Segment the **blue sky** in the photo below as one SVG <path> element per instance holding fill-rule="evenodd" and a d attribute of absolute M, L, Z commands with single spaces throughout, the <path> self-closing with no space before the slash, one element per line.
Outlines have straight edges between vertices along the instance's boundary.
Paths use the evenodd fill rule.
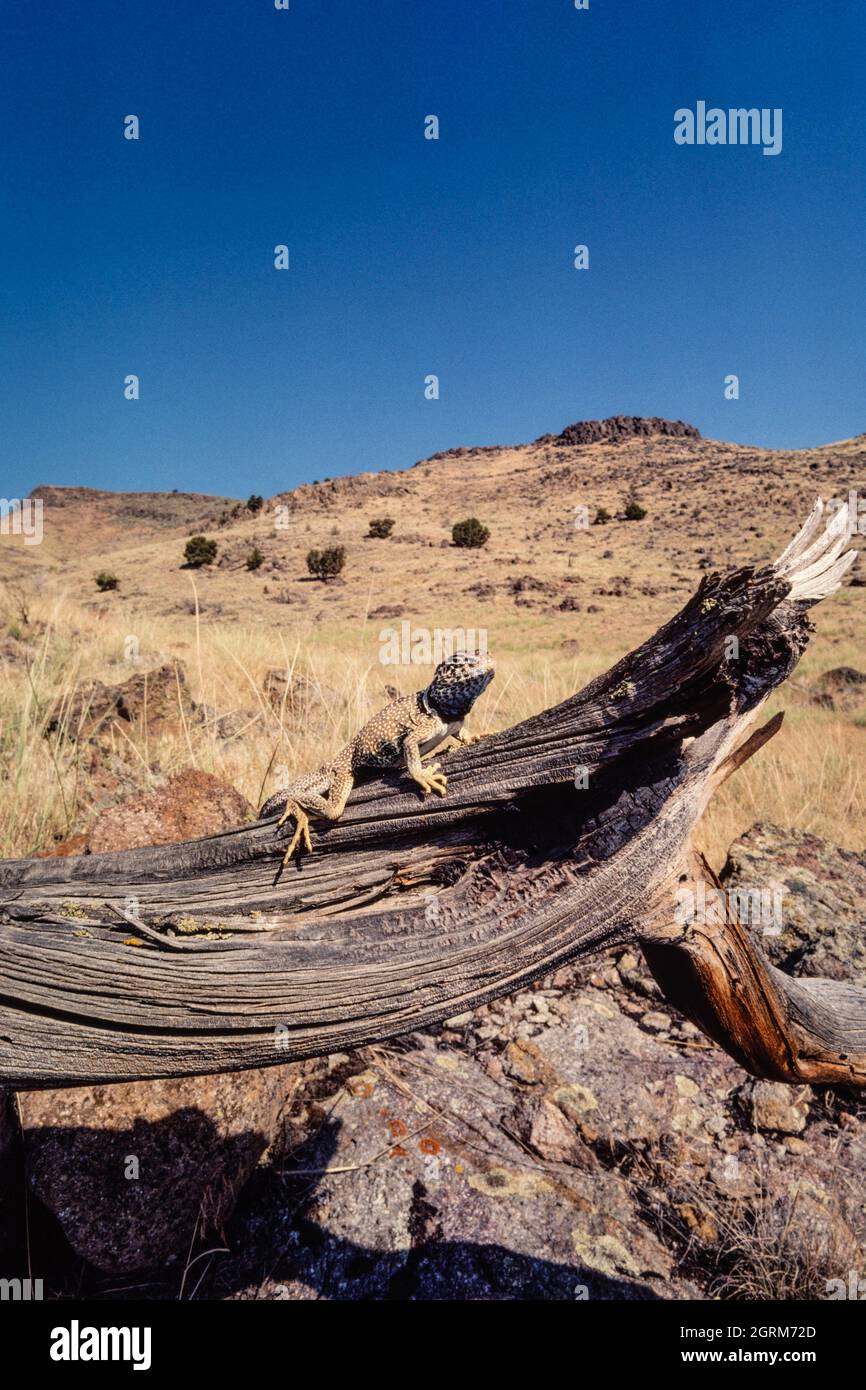
<path fill-rule="evenodd" d="M 312 478 L 408 464 L 436 450 L 460 445 L 525 441 L 579 419 L 628 412 L 686 418 L 710 436 L 777 447 L 802 447 L 866 431 L 866 8 L 860 2 L 595 0 L 582 12 L 569 0 L 293 0 L 287 13 L 268 0 L 10 0 L 3 6 L 0 105 L 0 494 L 19 497 L 40 482 L 265 496 Z M 756 147 L 677 147 L 674 110 L 704 100 L 710 105 L 783 108 L 783 152 L 768 158 Z M 572 268 L 575 244 L 590 246 L 590 270 Z M 291 269 L 273 269 L 275 244 L 290 246 Z M 726 374 L 739 374 L 741 399 L 724 400 Z M 126 374 L 140 376 L 140 400 L 123 399 Z M 140 140 L 123 139 L 125 115 L 140 117 Z M 439 116 L 440 140 L 423 139 L 426 115 Z M 439 375 L 440 400 L 424 399 L 424 378 Z"/>

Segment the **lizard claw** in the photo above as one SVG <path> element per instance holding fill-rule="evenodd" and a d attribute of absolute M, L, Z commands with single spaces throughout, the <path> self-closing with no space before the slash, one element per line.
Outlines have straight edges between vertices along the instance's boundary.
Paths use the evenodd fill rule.
<path fill-rule="evenodd" d="M 312 849 L 311 839 L 309 831 L 309 819 L 305 811 L 295 802 L 289 800 L 276 828 L 279 829 L 289 818 L 295 818 L 295 829 L 282 861 L 283 867 L 288 865 L 300 841 L 303 840 L 304 847 L 309 853 Z"/>
<path fill-rule="evenodd" d="M 426 768 L 424 773 L 425 779 L 428 784 L 427 790 L 435 791 L 438 795 L 443 796 L 446 794 L 447 782 L 447 778 L 445 774 L 441 772 L 439 763 L 433 763 Z"/>

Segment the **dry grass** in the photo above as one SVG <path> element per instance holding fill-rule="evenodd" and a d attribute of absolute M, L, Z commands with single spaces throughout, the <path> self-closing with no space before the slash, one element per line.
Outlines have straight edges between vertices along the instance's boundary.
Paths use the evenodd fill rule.
<path fill-rule="evenodd" d="M 773 1301 L 826 1300 L 834 1290 L 831 1281 L 842 1280 L 847 1287 L 849 1270 L 861 1271 L 866 1257 L 866 1232 L 860 1172 L 851 1153 L 841 1159 L 835 1145 L 830 1153 L 813 1148 L 807 1173 L 796 1177 L 790 1163 L 765 1150 L 751 1157 L 743 1170 L 751 1189 L 740 1194 L 725 1191 L 714 1181 L 692 1176 L 688 1169 L 668 1161 L 654 1149 L 635 1156 L 631 1179 L 641 1178 L 647 1195 L 646 1216 L 662 1240 L 676 1252 L 680 1271 L 700 1284 L 708 1297 L 739 1301 Z"/>
<path fill-rule="evenodd" d="M 96 807 L 121 791 L 149 788 L 165 775 L 193 766 L 227 779 L 256 806 L 282 766 L 290 773 L 315 766 L 341 747 L 386 698 L 385 685 L 414 690 L 426 668 L 380 665 L 377 622 L 298 624 L 291 628 L 202 620 L 193 601 L 190 613 L 156 617 L 130 607 L 103 610 L 37 595 L 29 599 L 29 625 L 24 629 L 15 603 L 0 612 L 0 638 L 13 629 L 32 649 L 30 664 L 4 662 L 0 668 L 0 775 L 8 791 L 0 803 L 0 857 L 26 855 L 86 826 Z M 714 864 L 721 865 L 730 842 L 757 820 L 768 819 L 825 836 L 846 848 L 861 850 L 866 840 L 866 729 L 849 717 L 791 702 L 782 691 L 771 706 L 789 711 L 781 734 L 722 789 L 706 816 L 699 836 Z M 177 726 L 169 733 L 117 731 L 101 762 L 112 772 L 112 783 L 100 782 L 87 741 L 77 741 L 68 722 L 46 738 L 48 714 L 60 702 L 69 710 L 78 683 L 95 678 L 111 684 L 128 679 L 137 667 L 124 656 L 130 634 L 136 639 L 139 666 L 147 670 L 175 656 L 184 664 L 192 697 L 224 714 L 235 711 L 250 717 L 242 739 L 220 739 L 213 722 L 191 722 L 179 704 Z M 611 637 L 588 656 L 556 652 L 538 659 L 538 620 L 515 615 L 497 633 L 498 676 L 472 716 L 476 729 L 500 729 L 564 698 L 623 654 Z M 261 688 L 266 670 L 276 667 L 302 673 L 315 684 L 312 714 L 302 719 L 284 708 L 275 719 Z M 833 651 L 836 663 L 855 657 Z"/>
<path fill-rule="evenodd" d="M 711 1261 L 712 1274 L 708 1294 L 727 1300 L 755 1301 L 827 1300 L 830 1281 L 841 1279 L 847 1283 L 848 1271 L 861 1268 L 865 1252 L 848 1224 L 846 1202 L 834 1192 L 829 1204 L 818 1204 L 796 1185 L 790 1193 L 774 1198 L 765 1191 L 714 1210 L 713 1215 L 719 1230 L 719 1239 Z"/>

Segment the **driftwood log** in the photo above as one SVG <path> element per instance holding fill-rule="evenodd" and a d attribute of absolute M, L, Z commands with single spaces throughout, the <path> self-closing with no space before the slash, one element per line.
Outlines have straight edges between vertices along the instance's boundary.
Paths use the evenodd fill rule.
<path fill-rule="evenodd" d="M 447 798 L 422 802 L 396 774 L 357 787 L 340 822 L 317 826 L 314 851 L 279 875 L 282 844 L 272 820 L 189 843 L 65 859 L 7 861 L 0 866 L 0 1086 L 33 1089 L 259 1067 L 382 1040 L 438 1021 L 518 988 L 570 961 L 621 943 L 639 942 L 665 995 L 753 1074 L 787 1081 L 866 1085 L 866 992 L 831 980 L 793 979 L 771 966 L 734 912 L 681 914 L 682 886 L 715 881 L 692 843 L 693 831 L 715 787 L 774 732 L 778 719 L 747 737 L 767 697 L 791 672 L 809 639 L 808 608 L 837 589 L 855 553 L 846 553 L 847 512 L 828 522 L 819 503 L 803 529 L 774 566 L 705 577 L 685 609 L 636 651 L 560 705 L 449 757 Z"/>

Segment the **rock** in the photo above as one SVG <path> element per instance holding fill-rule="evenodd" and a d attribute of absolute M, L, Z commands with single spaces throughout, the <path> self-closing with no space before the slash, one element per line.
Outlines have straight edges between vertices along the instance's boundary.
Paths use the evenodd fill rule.
<path fill-rule="evenodd" d="M 642 1217 L 640 1204 L 624 1176 L 590 1159 L 589 1166 L 533 1157 L 508 1123 L 515 1112 L 515 1088 L 503 1075 L 492 1076 L 478 1060 L 459 1048 L 445 1048 L 428 1034 L 414 1034 L 409 1054 L 391 1053 L 382 1066 L 358 1053 L 353 1061 L 365 1084 L 356 1088 L 344 1079 L 338 1110 L 330 1117 L 338 1086 L 326 1091 L 323 1077 L 302 1087 L 298 1102 L 310 1090 L 310 1112 L 318 1115 L 317 1129 L 287 1160 L 276 1159 L 284 1176 L 267 1205 L 261 1203 L 221 1267 L 240 1297 L 355 1300 L 621 1299 L 694 1296 L 694 1287 L 678 1273 L 661 1239 Z M 547 1152 L 559 1152 L 574 1136 L 548 1095 L 525 1112 L 528 1130 Z M 262 1269 L 280 1268 L 270 1290 L 261 1290 Z M 323 1170 L 313 1193 L 308 1170 Z"/>
<path fill-rule="evenodd" d="M 539 1080 L 540 1076 L 536 1050 L 532 1046 L 522 1042 L 512 1042 L 506 1047 L 503 1065 L 506 1074 L 513 1079 L 528 1084 L 533 1084 Z"/>
<path fill-rule="evenodd" d="M 659 1011 L 649 1011 L 642 1014 L 641 1019 L 641 1025 L 650 1032 L 658 1033 L 662 1033 L 666 1032 L 670 1029 L 672 1020 L 670 1016 Z"/>
<path fill-rule="evenodd" d="M 719 1235 L 718 1230 L 712 1218 L 706 1210 L 691 1203 L 680 1203 L 675 1208 L 684 1221 L 689 1230 L 694 1233 L 704 1244 L 713 1244 L 718 1241 Z"/>
<path fill-rule="evenodd" d="M 471 1024 L 473 1017 L 472 1010 L 463 1012 L 445 1020 L 445 1027 L 452 1029 L 460 1029 Z"/>
<path fill-rule="evenodd" d="M 596 1165 L 597 1160 L 577 1132 L 574 1123 L 568 1121 L 562 1109 L 550 1097 L 531 1095 L 520 1096 L 511 1115 L 509 1128 L 525 1144 L 543 1159 L 556 1163 L 571 1164 L 590 1170 Z"/>
<path fill-rule="evenodd" d="M 749 1098 L 752 1122 L 757 1129 L 791 1135 L 799 1135 L 806 1127 L 811 1092 L 809 1086 L 793 1087 L 783 1083 L 759 1081 L 747 1085 L 746 1094 Z"/>
<path fill-rule="evenodd" d="M 187 1255 L 198 1222 L 200 1239 L 221 1231 L 240 1191 L 273 1136 L 281 1112 L 304 1072 L 296 1063 L 243 1073 L 21 1094 L 27 1172 L 33 1192 L 58 1219 L 70 1244 L 80 1256 L 104 1272 L 121 1273 L 163 1263 L 174 1255 Z"/>
<path fill-rule="evenodd" d="M 809 1147 L 808 1142 L 787 1133 L 782 1140 L 784 1148 L 791 1153 L 797 1155 L 808 1153 Z"/>
<path fill-rule="evenodd" d="M 724 887 L 781 892 L 781 931 L 775 934 L 753 924 L 748 927 L 772 962 L 795 975 L 822 976 L 866 985 L 866 864 L 864 858 L 806 832 L 783 829 L 771 822 L 758 823 L 731 845 L 722 875 Z"/>
<path fill-rule="evenodd" d="M 137 795 L 101 813 L 87 834 L 87 850 L 93 853 L 141 847 L 147 845 L 170 843 L 212 835 L 254 819 L 253 807 L 234 788 L 211 774 L 194 769 L 186 769 L 168 779 L 165 785 L 153 791 Z"/>
<path fill-rule="evenodd" d="M 615 416 L 600 420 L 580 421 L 568 426 L 558 435 L 547 435 L 534 442 L 548 442 L 558 446 L 578 446 L 601 442 L 616 443 L 636 437 L 664 436 L 699 440 L 701 436 L 697 428 L 679 420 L 673 421 L 658 417 Z"/>
<path fill-rule="evenodd" d="M 277 668 L 269 670 L 266 674 L 262 686 L 266 699 L 276 714 L 300 715 L 308 708 L 331 702 L 336 698 L 336 692 L 323 685 L 317 680 L 302 673 Z"/>
<path fill-rule="evenodd" d="M 196 721 L 203 724 L 214 732 L 219 739 L 229 741 L 239 738 L 259 721 L 259 716 L 256 712 L 237 710 L 233 710 L 221 715 L 214 707 L 201 703 L 196 706 L 195 713 Z"/>
<path fill-rule="evenodd" d="M 56 702 L 48 717 L 46 733 L 62 730 L 66 738 L 73 740 L 110 739 L 113 725 L 128 731 L 131 725 L 138 734 L 145 732 L 152 736 L 179 725 L 184 718 L 192 717 L 195 707 L 187 688 L 185 674 L 181 664 L 175 660 L 154 670 L 137 672 L 124 682 L 114 685 L 92 680 L 78 686 L 71 700 Z"/>
<path fill-rule="evenodd" d="M 119 850 L 207 836 L 242 824 L 254 818 L 253 808 L 235 788 L 211 774 L 193 769 L 187 769 L 170 777 L 162 787 L 146 793 L 138 792 L 99 813 L 90 828 L 38 853 L 32 857 L 68 857 L 74 855 Z"/>
<path fill-rule="evenodd" d="M 866 699 L 866 674 L 852 667 L 844 666 L 825 671 L 806 689 L 812 702 L 832 709 L 844 711 L 858 708 Z"/>
<path fill-rule="evenodd" d="M 654 980 L 645 971 L 641 971 L 638 960 L 631 952 L 627 952 L 622 955 L 617 963 L 616 970 L 619 978 L 631 991 L 652 999 L 663 999 L 661 992 Z"/>

